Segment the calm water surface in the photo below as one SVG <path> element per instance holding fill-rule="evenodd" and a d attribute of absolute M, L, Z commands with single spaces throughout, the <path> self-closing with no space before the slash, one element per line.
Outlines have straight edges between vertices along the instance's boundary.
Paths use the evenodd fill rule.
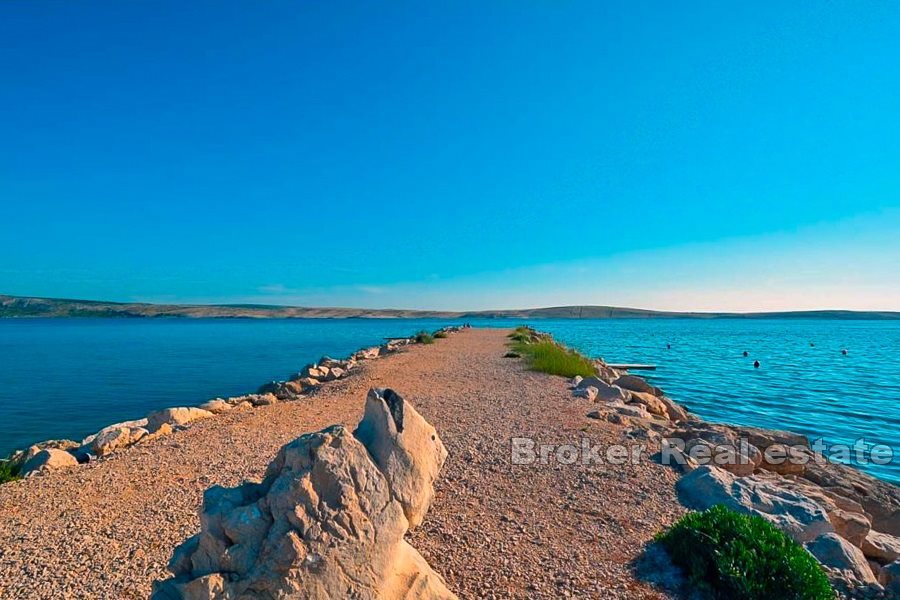
<path fill-rule="evenodd" d="M 250 392 L 266 381 L 286 377 L 323 355 L 344 356 L 363 346 L 380 343 L 384 337 L 401 336 L 451 323 L 444 320 L 273 320 L 31 319 L 0 321 L 0 455 L 38 440 L 63 437 L 78 439 L 110 423 L 143 416 L 153 408 L 199 403 L 209 398 Z M 692 411 L 710 420 L 793 430 L 834 443 L 850 443 L 863 436 L 867 442 L 891 445 L 900 460 L 900 322 L 816 320 L 543 320 L 530 323 L 587 354 L 615 362 L 657 363 L 659 369 L 643 374 Z M 900 483 L 900 463 L 864 467 L 877 476 Z M 521 321 L 472 321 L 473 325 L 509 327 Z M 761 369 L 753 369 L 754 359 L 762 363 Z"/>

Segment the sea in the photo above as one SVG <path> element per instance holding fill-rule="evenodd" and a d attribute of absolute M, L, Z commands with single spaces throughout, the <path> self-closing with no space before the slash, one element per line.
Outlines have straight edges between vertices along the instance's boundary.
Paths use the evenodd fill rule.
<path fill-rule="evenodd" d="M 110 423 L 142 417 L 151 410 L 178 405 L 195 405 L 213 397 L 246 394 L 268 381 L 286 378 L 322 356 L 343 357 L 362 347 L 460 322 L 436 319 L 177 319 L 32 318 L 0 320 L 0 456 L 40 440 L 60 438 L 79 439 Z M 827 446 L 888 447 L 896 458 L 886 463 L 883 447 L 875 458 L 859 452 L 849 456 L 859 467 L 880 478 L 900 484 L 900 321 L 807 319 L 719 319 L 471 320 L 472 326 L 509 327 L 528 323 L 590 356 L 603 358 L 610 363 L 651 363 L 657 370 L 639 372 L 678 402 L 706 420 L 795 431 L 823 441 Z"/>

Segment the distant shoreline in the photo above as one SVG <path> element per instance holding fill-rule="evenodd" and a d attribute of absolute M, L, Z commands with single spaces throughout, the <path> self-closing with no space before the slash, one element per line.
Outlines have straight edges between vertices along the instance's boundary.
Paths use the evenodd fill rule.
<path fill-rule="evenodd" d="M 0 295 L 0 318 L 69 318 L 92 317 L 125 318 L 252 318 L 262 319 L 285 318 L 347 319 L 356 318 L 406 318 L 469 319 L 626 319 L 718 319 L 722 318 L 755 319 L 773 318 L 790 319 L 889 320 L 900 320 L 900 311 L 871 311 L 823 310 L 740 313 L 730 312 L 676 312 L 605 306 L 570 306 L 524 309 L 470 311 L 447 311 L 388 309 L 369 309 L 326 307 L 301 307 L 248 304 L 196 305 L 176 304 L 126 303 L 71 299 L 61 299 Z"/>

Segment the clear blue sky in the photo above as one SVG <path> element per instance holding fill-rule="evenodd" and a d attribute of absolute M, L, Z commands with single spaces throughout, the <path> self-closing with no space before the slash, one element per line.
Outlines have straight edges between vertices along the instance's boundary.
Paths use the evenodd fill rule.
<path fill-rule="evenodd" d="M 900 4 L 841 2 L 439 2 L 403 3 L 166 1 L 52 2 L 31 0 L 0 3 L 0 293 L 124 300 L 459 308 L 492 308 L 583 303 L 679 309 L 900 308 Z"/>

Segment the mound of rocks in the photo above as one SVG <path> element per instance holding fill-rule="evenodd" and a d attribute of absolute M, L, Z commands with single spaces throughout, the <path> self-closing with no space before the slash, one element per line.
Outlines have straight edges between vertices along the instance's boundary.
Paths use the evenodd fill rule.
<path fill-rule="evenodd" d="M 599 404 L 587 416 L 631 427 L 625 432 L 652 440 L 659 438 L 663 462 L 677 467 L 684 473 L 676 486 L 680 501 L 687 506 L 701 511 L 719 503 L 739 512 L 761 516 L 804 545 L 823 565 L 837 587 L 853 597 L 891 597 L 892 593 L 900 597 L 900 489 L 847 465 L 832 463 L 812 451 L 808 437 L 790 432 L 710 423 L 695 418 L 657 388 L 641 378 L 613 368 L 597 360 L 597 377 L 577 378 L 572 382 L 573 396 Z"/>
<path fill-rule="evenodd" d="M 155 584 L 152 599 L 209 600 L 215 598 L 289 598 L 299 600 L 350 598 L 362 600 L 450 600 L 456 597 L 416 550 L 403 539 L 406 531 L 421 522 L 432 501 L 434 482 L 448 453 L 434 430 L 410 404 L 392 390 L 370 390 L 363 419 L 354 433 L 339 425 L 301 437 L 283 447 L 268 468 L 263 481 L 231 488 L 213 487 L 206 492 L 201 513 L 201 532 L 177 548 L 168 567 L 175 577 Z"/>

